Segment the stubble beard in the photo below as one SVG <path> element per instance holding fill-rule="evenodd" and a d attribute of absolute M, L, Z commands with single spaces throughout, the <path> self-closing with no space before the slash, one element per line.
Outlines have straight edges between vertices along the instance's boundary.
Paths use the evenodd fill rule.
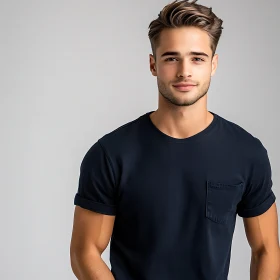
<path fill-rule="evenodd" d="M 175 96 L 175 95 L 161 80 L 157 79 L 159 92 L 166 100 L 176 106 L 188 106 L 192 105 L 198 101 L 200 99 L 207 94 L 209 87 L 210 87 L 211 79 L 203 84 L 204 85 L 199 88 L 199 84 L 190 91 L 188 92 L 179 92 L 176 94 L 182 94 L 182 97 L 179 98 Z M 194 97 L 192 91 L 195 90 L 197 92 Z M 176 90 L 174 87 L 174 91 Z"/>

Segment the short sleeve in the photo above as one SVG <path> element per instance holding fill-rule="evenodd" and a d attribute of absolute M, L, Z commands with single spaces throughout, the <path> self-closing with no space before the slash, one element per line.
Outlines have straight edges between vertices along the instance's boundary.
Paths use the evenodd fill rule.
<path fill-rule="evenodd" d="M 84 157 L 81 164 L 80 169 L 80 174 L 79 179 L 78 190 L 75 196 L 74 200 L 74 204 L 86 209 L 100 213 L 110 215 L 116 215 L 115 192 L 115 179 L 111 163 L 109 158 L 104 149 L 98 140 L 88 151 Z"/>
<path fill-rule="evenodd" d="M 242 217 L 252 217 L 260 215 L 267 211 L 275 201 L 276 199 L 275 195 L 272 189 L 273 182 L 271 177 L 272 175 L 271 167 L 267 151 L 262 144 L 259 139 L 256 138 L 259 143 L 258 147 L 254 153 L 253 159 L 250 165 L 250 170 L 249 174 L 248 183 L 242 199 L 239 203 L 237 207 L 237 214 Z"/>

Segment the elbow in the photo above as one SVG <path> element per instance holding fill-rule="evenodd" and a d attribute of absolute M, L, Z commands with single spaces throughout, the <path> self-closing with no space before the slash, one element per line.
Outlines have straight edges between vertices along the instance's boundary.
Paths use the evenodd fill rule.
<path fill-rule="evenodd" d="M 258 265 L 261 263 L 266 263 L 269 265 L 269 269 L 275 273 L 275 276 L 276 274 L 278 278 L 276 279 L 280 279 L 280 248 L 278 247 L 273 247 L 275 248 L 266 249 L 268 248 L 261 250 L 253 252 L 252 250 L 252 263 L 256 265 Z"/>
<path fill-rule="evenodd" d="M 80 280 L 81 278 L 80 272 L 78 266 L 78 264 L 77 259 L 78 261 L 77 255 L 71 248 L 70 250 L 70 264 L 72 271 L 77 278 L 78 279 Z"/>
<path fill-rule="evenodd" d="M 73 247 L 74 246 L 70 246 L 70 263 L 73 270 L 73 266 L 75 265 L 76 257 L 76 252 Z"/>
<path fill-rule="evenodd" d="M 87 262 L 88 259 L 99 258 L 101 257 L 101 255 L 97 248 L 94 246 L 90 246 L 86 249 L 76 248 L 72 246 L 70 248 L 70 261 L 71 267 L 74 273 L 78 279 L 77 274 L 79 275 L 79 268 L 83 263 Z"/>

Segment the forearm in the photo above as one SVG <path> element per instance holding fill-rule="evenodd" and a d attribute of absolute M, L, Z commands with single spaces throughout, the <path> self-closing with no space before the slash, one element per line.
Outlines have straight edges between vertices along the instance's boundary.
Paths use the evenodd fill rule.
<path fill-rule="evenodd" d="M 93 255 L 89 254 L 86 254 L 82 255 L 73 257 L 72 264 L 72 269 L 74 273 L 78 280 L 115 280 L 115 279 L 109 268 L 106 264 L 101 257 L 95 254 Z"/>
<path fill-rule="evenodd" d="M 280 278 L 280 251 L 276 249 L 276 251 L 272 253 L 252 254 L 251 258 L 250 275 L 250 280 L 279 280 Z"/>

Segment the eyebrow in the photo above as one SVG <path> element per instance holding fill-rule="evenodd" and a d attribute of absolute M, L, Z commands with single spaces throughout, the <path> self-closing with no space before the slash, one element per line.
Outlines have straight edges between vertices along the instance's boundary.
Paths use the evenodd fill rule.
<path fill-rule="evenodd" d="M 169 51 L 164 53 L 160 56 L 162 57 L 167 56 L 179 56 L 180 54 L 179 52 Z M 194 55 L 201 56 L 209 57 L 206 53 L 202 52 L 197 52 L 193 51 L 186 54 L 190 55 Z"/>

